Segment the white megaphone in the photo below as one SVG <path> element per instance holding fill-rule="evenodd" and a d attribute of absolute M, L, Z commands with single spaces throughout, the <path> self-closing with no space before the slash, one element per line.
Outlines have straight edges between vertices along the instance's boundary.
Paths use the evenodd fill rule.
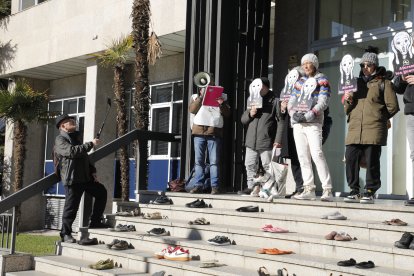
<path fill-rule="evenodd" d="M 197 87 L 202 88 L 207 87 L 210 82 L 211 78 L 209 74 L 206 72 L 198 72 L 194 77 L 194 83 Z"/>

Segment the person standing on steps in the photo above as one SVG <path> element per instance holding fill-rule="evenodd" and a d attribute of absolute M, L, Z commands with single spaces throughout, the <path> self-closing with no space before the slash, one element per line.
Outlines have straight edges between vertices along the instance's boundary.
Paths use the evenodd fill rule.
<path fill-rule="evenodd" d="M 264 77 L 260 78 L 262 82 L 262 87 L 260 91 L 263 104 L 262 108 L 257 108 L 254 106 L 245 110 L 241 118 L 241 123 L 247 127 L 245 142 L 246 149 L 245 164 L 247 176 L 247 188 L 239 193 L 244 194 L 250 194 L 254 196 L 259 196 L 260 186 L 258 185 L 254 185 L 253 179 L 257 172 L 259 165 L 259 157 L 264 170 L 268 172 L 271 159 L 272 151 L 275 140 L 277 126 L 276 115 L 276 97 L 273 91 L 269 89 L 270 83 L 268 79 Z"/>
<path fill-rule="evenodd" d="M 100 141 L 95 138 L 91 142 L 81 143 L 79 133 L 76 129 L 76 118 L 65 114 L 56 118 L 56 127 L 61 131 L 55 140 L 54 151 L 58 164 L 57 172 L 63 182 L 65 190 L 65 203 L 62 218 L 62 227 L 60 235 L 63 242 L 75 243 L 76 241 L 72 235 L 72 225 L 75 219 L 80 203 L 84 191 L 95 198 L 89 226 L 91 228 L 105 228 L 109 226 L 102 222 L 103 214 L 107 200 L 107 191 L 105 187 L 97 181 L 96 168 L 90 163 L 88 152 L 92 150 L 94 146 L 98 145 Z"/>
<path fill-rule="evenodd" d="M 293 127 L 294 137 L 302 174 L 304 190 L 301 194 L 294 195 L 294 199 L 307 200 L 316 200 L 314 177 L 312 165 L 312 160 L 314 161 L 323 187 L 322 201 L 332 201 L 332 182 L 329 170 L 322 148 L 322 128 L 324 120 L 324 111 L 327 109 L 331 93 L 329 82 L 326 76 L 318 71 L 319 65 L 318 59 L 315 54 L 310 53 L 303 56 L 301 60 L 301 64 L 304 74 L 296 83 L 293 91 L 289 99 L 287 109 L 291 118 L 291 123 Z M 295 112 L 294 104 L 301 100 L 303 95 L 311 102 L 308 112 Z M 304 83 L 311 83 L 313 88 L 310 92 Z"/>
<path fill-rule="evenodd" d="M 346 162 L 346 176 L 348 184 L 351 190 L 349 195 L 343 200 L 346 202 L 356 202 L 368 204 L 373 204 L 376 191 L 381 187 L 380 172 L 380 165 L 381 147 L 386 145 L 387 141 L 388 129 L 387 122 L 391 118 L 399 111 L 399 107 L 397 97 L 390 81 L 385 78 L 386 68 L 379 66 L 378 53 L 378 49 L 370 46 L 362 56 L 360 66 L 361 68 L 360 75 L 357 81 L 357 91 L 353 93 L 345 93 L 344 98 L 344 106 L 345 112 L 348 118 L 348 130 L 345 142 L 346 146 L 345 156 Z M 366 166 L 366 176 L 364 192 L 360 194 L 359 175 L 361 160 L 365 156 Z"/>

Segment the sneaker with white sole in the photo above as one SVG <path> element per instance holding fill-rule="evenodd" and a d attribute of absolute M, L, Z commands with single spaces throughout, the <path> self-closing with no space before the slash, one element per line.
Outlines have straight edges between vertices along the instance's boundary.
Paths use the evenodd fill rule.
<path fill-rule="evenodd" d="M 330 189 L 325 189 L 324 188 L 323 193 L 321 197 L 321 201 L 327 202 L 331 202 L 333 201 L 333 197 L 332 190 Z"/>
<path fill-rule="evenodd" d="M 316 198 L 315 190 L 313 188 L 309 187 L 305 187 L 303 192 L 301 194 L 297 195 L 294 196 L 295 199 L 302 200 L 315 200 Z"/>
<path fill-rule="evenodd" d="M 184 250 L 182 247 L 178 246 L 176 247 L 175 247 L 173 251 L 165 253 L 164 256 L 164 258 L 168 260 L 179 261 L 189 261 L 190 259 L 188 250 Z"/>
<path fill-rule="evenodd" d="M 158 259 L 163 259 L 165 254 L 168 253 L 172 252 L 175 248 L 170 246 L 168 246 L 168 247 L 164 249 L 159 252 L 154 253 L 154 256 Z"/>
<path fill-rule="evenodd" d="M 360 203 L 363 204 L 373 204 L 374 202 L 374 200 L 375 194 L 370 191 L 366 192 L 365 192 L 360 200 Z"/>
<path fill-rule="evenodd" d="M 348 196 L 344 198 L 344 202 L 351 203 L 358 203 L 360 202 L 361 196 L 359 192 L 357 191 L 351 191 L 349 195 Z"/>

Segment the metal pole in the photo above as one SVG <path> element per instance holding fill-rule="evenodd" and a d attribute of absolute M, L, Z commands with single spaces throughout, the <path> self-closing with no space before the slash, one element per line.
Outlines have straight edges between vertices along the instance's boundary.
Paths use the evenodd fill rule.
<path fill-rule="evenodd" d="M 135 156 L 136 164 L 136 175 L 135 173 L 136 178 L 136 182 L 135 197 L 136 195 L 135 201 L 138 202 L 139 202 L 139 189 L 140 171 L 140 146 L 138 138 L 136 141 L 135 147 L 136 145 L 136 158 Z"/>
<path fill-rule="evenodd" d="M 14 206 L 12 210 L 12 234 L 11 239 L 10 254 L 14 254 L 15 252 L 16 233 L 17 224 L 16 211 L 16 206 Z"/>

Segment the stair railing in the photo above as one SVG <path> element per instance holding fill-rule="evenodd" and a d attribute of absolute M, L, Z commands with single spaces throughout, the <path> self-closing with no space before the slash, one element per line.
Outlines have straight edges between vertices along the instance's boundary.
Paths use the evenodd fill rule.
<path fill-rule="evenodd" d="M 7 229 L 7 235 L 6 248 L 9 248 L 10 255 L 15 253 L 16 232 L 17 234 L 16 225 L 17 220 L 16 215 L 17 207 L 22 203 L 32 197 L 42 192 L 59 181 L 58 177 L 54 173 L 47 176 L 27 186 L 15 193 L 0 201 L 0 216 L 8 216 L 7 220 L 7 227 L 10 227 L 10 221 L 11 223 L 11 233 Z M 128 145 L 136 140 L 140 143 L 144 143 L 152 140 L 170 142 L 181 142 L 181 136 L 176 134 L 140 130 L 136 129 L 114 140 L 91 153 L 89 157 L 92 162 L 95 162 L 118 150 L 120 147 Z M 137 149 L 137 154 L 136 167 L 139 168 L 139 149 Z M 3 248 L 3 239 L 1 244 Z M 10 210 L 12 212 L 5 213 Z M 10 248 L 9 245 L 9 238 L 10 240 Z M 139 178 L 137 174 L 137 181 Z"/>

